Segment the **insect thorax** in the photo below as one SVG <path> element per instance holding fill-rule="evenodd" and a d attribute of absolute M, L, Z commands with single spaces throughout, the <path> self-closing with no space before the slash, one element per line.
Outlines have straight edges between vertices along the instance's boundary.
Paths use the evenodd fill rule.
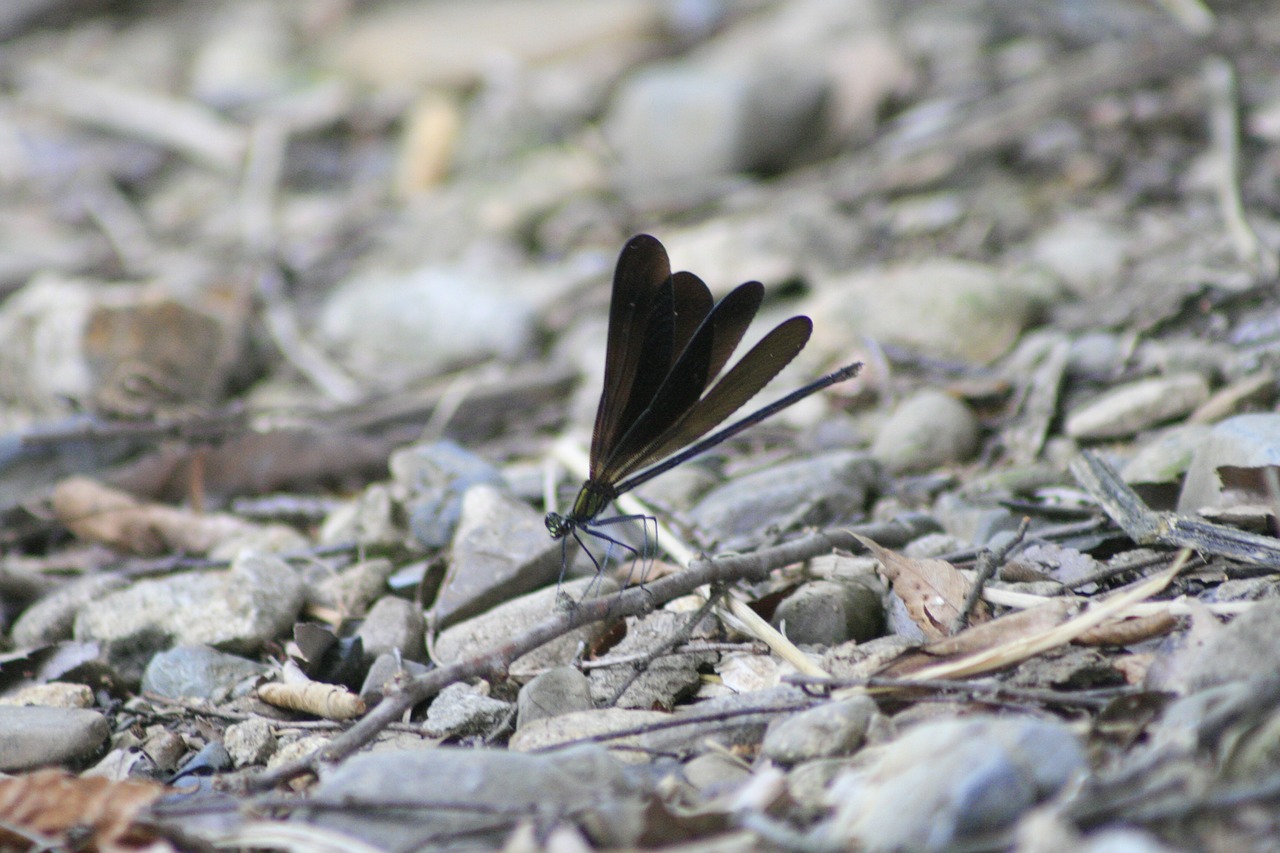
<path fill-rule="evenodd" d="M 617 492 L 608 486 L 589 479 L 584 483 L 575 500 L 571 511 L 566 515 L 551 512 L 545 518 L 545 525 L 553 538 L 558 539 L 568 535 L 574 528 L 586 525 L 604 510 L 617 496 Z"/>

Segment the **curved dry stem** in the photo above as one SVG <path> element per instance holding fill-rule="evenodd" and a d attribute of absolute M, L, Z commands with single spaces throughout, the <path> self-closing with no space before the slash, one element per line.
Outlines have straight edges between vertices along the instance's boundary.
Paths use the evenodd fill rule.
<path fill-rule="evenodd" d="M 762 580 L 775 569 L 840 549 L 860 549 L 859 545 L 847 529 L 813 533 L 788 543 L 747 554 L 693 561 L 687 570 L 660 579 L 646 586 L 624 590 L 616 595 L 583 601 L 570 611 L 558 612 L 501 645 L 472 658 L 440 668 L 406 682 L 399 690 L 388 692 L 382 702 L 356 724 L 323 748 L 302 758 L 257 775 L 245 781 L 249 791 L 263 791 L 301 775 L 314 772 L 324 763 L 339 761 L 371 742 L 387 726 L 399 720 L 407 710 L 439 693 L 446 686 L 468 678 L 502 679 L 513 661 L 536 648 L 579 627 L 599 621 L 641 615 L 707 584 Z"/>

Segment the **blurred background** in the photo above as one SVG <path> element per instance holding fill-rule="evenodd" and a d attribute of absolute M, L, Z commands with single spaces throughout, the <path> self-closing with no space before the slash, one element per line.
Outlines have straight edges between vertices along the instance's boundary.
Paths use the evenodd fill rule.
<path fill-rule="evenodd" d="M 963 381 L 953 391 L 978 406 L 1009 398 L 1011 377 L 1036 361 L 1035 336 L 1049 330 L 1072 336 L 1086 378 L 1118 374 L 1137 336 L 1157 330 L 1203 340 L 1238 324 L 1211 313 L 1225 301 L 1265 318 L 1272 302 L 1257 289 L 1275 276 L 1280 14 L 1271 4 L 1074 0 L 1070 2 L 819 0 L 491 0 L 472 2 L 10 0 L 0 11 L 0 424 L 7 432 L 102 418 L 206 417 L 233 404 L 254 411 L 364 406 L 355 428 L 435 419 L 440 432 L 482 441 L 519 422 L 525 435 L 562 424 L 564 394 L 584 380 L 568 423 L 588 425 L 602 361 L 608 274 L 625 238 L 648 230 L 719 294 L 749 278 L 769 286 L 765 314 L 812 313 L 818 330 L 785 386 L 860 356 L 869 360 L 864 392 L 890 401 L 913 382 Z M 300 474 L 259 463 L 228 488 L 276 488 Z M 346 444 L 338 457 L 381 471 L 389 443 Z M 379 409 L 368 401 L 429 389 L 429 403 Z M 0 488 L 5 506 L 21 499 L 31 480 Z"/>

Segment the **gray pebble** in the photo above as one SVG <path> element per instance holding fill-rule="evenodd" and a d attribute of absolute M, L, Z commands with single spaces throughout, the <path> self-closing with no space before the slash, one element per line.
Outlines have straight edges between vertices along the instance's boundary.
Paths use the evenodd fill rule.
<path fill-rule="evenodd" d="M 493 486 L 481 485 L 469 489 L 463 499 L 461 516 L 453 539 L 451 569 L 432 609 L 438 624 L 445 627 L 492 609 L 496 605 L 554 582 L 560 574 L 563 553 L 562 544 L 549 537 L 542 517 L 526 504 Z"/>
<path fill-rule="evenodd" d="M 878 467 L 864 454 L 840 451 L 772 466 L 758 472 L 739 477 L 708 493 L 689 514 L 692 521 L 716 540 L 723 550 L 739 550 L 761 544 L 767 530 L 774 529 L 781 531 L 803 526 L 818 526 L 860 515 L 879 480 Z"/>
<path fill-rule="evenodd" d="M 1218 469 L 1225 466 L 1236 468 L 1251 468 L 1280 465 L 1280 413 L 1237 415 L 1217 424 L 1195 450 L 1183 486 L 1177 508 L 1181 513 L 1194 513 L 1203 507 L 1215 507 L 1220 504 L 1224 489 Z"/>
<path fill-rule="evenodd" d="M 425 639 L 425 618 L 420 608 L 411 601 L 389 595 L 381 598 L 366 615 L 357 633 L 362 642 L 366 661 L 371 662 L 380 655 L 398 650 L 404 659 L 422 662 L 426 660 Z"/>
<path fill-rule="evenodd" d="M 104 574 L 84 577 L 57 590 L 41 599 L 25 610 L 13 625 L 11 637 L 14 645 L 20 649 L 50 644 L 71 638 L 77 613 L 84 605 L 109 593 L 127 586 L 129 581 L 120 575 Z"/>
<path fill-rule="evenodd" d="M 1115 387 L 1100 396 L 1074 408 L 1067 414 L 1063 428 L 1066 435 L 1078 439 L 1100 439 L 1125 437 L 1188 414 L 1208 399 L 1210 391 L 1207 380 L 1199 373 L 1179 373 L 1131 382 Z"/>
<path fill-rule="evenodd" d="M 820 77 L 800 71 L 783 75 L 778 68 L 743 65 L 740 69 L 704 68 L 684 63 L 650 67 L 628 77 L 620 87 L 605 122 L 606 135 L 616 150 L 628 186 L 696 181 L 742 171 L 776 166 L 800 150 L 811 140 L 820 120 L 825 83 Z"/>
<path fill-rule="evenodd" d="M 243 694 L 257 678 L 267 673 L 267 668 L 252 661 L 202 645 L 183 645 L 161 652 L 152 657 L 142 677 L 142 691 L 173 699 L 198 698 L 221 702 L 235 695 Z"/>
<path fill-rule="evenodd" d="M 529 755 L 509 751 L 448 748 L 378 752 L 356 755 L 341 764 L 315 788 L 308 801 L 322 807 L 310 810 L 305 802 L 295 812 L 295 819 L 336 831 L 387 850 L 439 849 L 444 842 L 464 835 L 469 845 L 491 849 L 500 848 L 516 823 L 539 813 L 569 815 L 599 846 L 625 846 L 637 844 L 645 822 L 648 795 L 641 782 L 599 747 L 588 746 L 542 755 Z M 420 803 L 422 808 L 400 809 L 352 808 L 352 803 Z"/>
<path fill-rule="evenodd" d="M 863 335 L 937 357 L 987 364 L 1006 352 L 1039 314 L 1041 305 L 1053 298 L 1055 289 L 1048 276 L 1037 271 L 1006 271 L 990 265 L 949 258 L 934 258 L 921 261 L 908 261 L 871 269 L 862 267 L 825 276 L 816 272 L 812 278 L 819 296 L 810 313 L 834 320 L 843 335 Z"/>
<path fill-rule="evenodd" d="M 1096 292 L 1100 287 L 1110 285 L 1121 270 L 1131 238 L 1114 224 L 1088 214 L 1073 214 L 1036 236 L 1032 250 L 1034 259 L 1057 274 L 1076 294 L 1086 298 Z"/>
<path fill-rule="evenodd" d="M 987 545 L 996 534 L 1016 532 L 1021 519 L 1004 507 L 992 506 L 967 500 L 956 492 L 940 495 L 934 506 L 934 512 L 948 534 L 968 545 Z"/>
<path fill-rule="evenodd" d="M 559 593 L 578 601 L 589 588 L 603 596 L 617 591 L 617 584 L 610 579 L 585 578 L 564 584 L 559 590 L 552 586 L 505 603 L 481 615 L 445 629 L 438 636 L 434 645 L 435 659 L 442 665 L 448 665 L 488 651 L 548 617 L 556 610 Z M 567 663 L 577 655 L 581 646 L 590 643 L 603 629 L 600 624 L 588 625 L 553 640 L 517 659 L 511 666 L 512 670 L 540 669 Z"/>
<path fill-rule="evenodd" d="M 438 738 L 456 738 L 474 735 L 488 735 L 514 714 L 515 709 L 512 704 L 495 699 L 464 683 L 455 683 L 443 689 L 433 700 L 428 710 L 424 730 L 428 736 Z"/>
<path fill-rule="evenodd" d="M 359 561 L 335 574 L 328 574 L 317 581 L 308 584 L 308 603 L 337 609 L 345 613 L 361 612 L 386 592 L 388 580 L 396 569 L 389 559 L 375 558 Z"/>
<path fill-rule="evenodd" d="M 826 801 L 826 791 L 834 780 L 849 769 L 849 759 L 843 756 L 835 758 L 824 758 L 805 761 L 796 765 L 789 770 L 786 778 L 787 790 L 796 805 L 797 813 L 811 819 L 817 819 L 830 813 Z"/>
<path fill-rule="evenodd" d="M 265 763 L 275 751 L 277 743 L 272 727 L 265 719 L 252 718 L 229 726 L 224 733 L 223 744 L 236 768 Z"/>
<path fill-rule="evenodd" d="M 682 766 L 683 778 L 703 796 L 709 798 L 734 790 L 746 782 L 751 778 L 751 771 L 742 762 L 720 752 L 708 752 L 691 759 Z"/>
<path fill-rule="evenodd" d="M 1262 577 L 1233 579 L 1222 582 L 1202 596 L 1201 600 L 1207 602 L 1252 601 L 1280 597 L 1280 578 L 1272 574 Z"/>
<path fill-rule="evenodd" d="M 404 448 L 392 454 L 389 466 L 393 479 L 411 492 L 404 502 L 409 518 L 410 531 L 420 544 L 429 549 L 445 547 L 451 540 L 461 515 L 463 494 L 474 485 L 484 484 L 498 486 L 502 485 L 502 476 L 492 464 L 451 441 L 445 440 Z"/>
<path fill-rule="evenodd" d="M 898 473 L 927 471 L 938 466 L 965 460 L 975 452 L 978 446 L 979 430 L 976 418 L 964 403 L 945 393 L 930 389 L 919 392 L 903 401 L 881 427 L 872 445 L 871 454 L 891 472 Z"/>
<path fill-rule="evenodd" d="M 148 727 L 147 736 L 142 745 L 142 749 L 157 769 L 166 772 L 172 772 L 177 768 L 180 761 L 187 755 L 188 746 L 182 736 L 159 725 Z"/>
<path fill-rule="evenodd" d="M 1280 599 L 1266 597 L 1225 625 L 1198 619 L 1192 631 L 1172 638 L 1160 647 L 1147 673 L 1146 685 L 1149 689 L 1164 690 L 1185 694 L 1232 682 L 1265 676 L 1280 671 L 1280 645 L 1275 640 L 1280 634 Z"/>
<path fill-rule="evenodd" d="M 287 633 L 304 602 L 303 584 L 289 565 L 275 556 L 244 552 L 227 571 L 186 574 L 140 581 L 127 588 L 102 597 L 84 607 L 76 618 L 75 635 L 78 640 L 101 642 L 107 655 L 129 682 L 140 679 L 146 660 L 157 651 L 179 644 L 210 645 L 229 652 L 254 653 L 266 642 Z"/>
<path fill-rule="evenodd" d="M 663 712 L 615 708 L 601 708 L 574 712 L 533 720 L 517 730 L 508 743 L 509 749 L 518 752 L 537 752 L 576 743 L 585 738 L 598 737 L 639 728 L 664 725 L 672 719 L 670 714 Z M 663 730 L 651 733 L 608 736 L 603 743 L 615 757 L 624 762 L 641 763 L 649 761 L 649 756 L 658 750 L 675 751 L 689 747 L 688 738 Z"/>
<path fill-rule="evenodd" d="M 1105 332 L 1094 332 L 1084 334 L 1072 341 L 1069 350 L 1067 368 L 1069 375 L 1085 378 L 1094 378 L 1112 375 L 1122 367 L 1125 355 L 1125 349 L 1120 338 L 1114 334 Z"/>
<path fill-rule="evenodd" d="M 413 677 L 426 673 L 429 669 L 424 664 L 403 659 L 398 653 L 385 653 L 378 656 L 369 667 L 359 693 L 361 699 L 370 707 L 381 700 L 387 684 L 398 679 Z"/>
<path fill-rule="evenodd" d="M 832 702 L 776 720 L 770 724 L 761 746 L 761 755 L 781 764 L 792 765 L 809 760 L 852 754 L 862 743 L 868 726 L 877 709 L 873 700 L 865 696 L 857 696 L 846 700 Z"/>
<path fill-rule="evenodd" d="M 536 720 L 594 708 L 589 679 L 581 672 L 572 666 L 556 666 L 537 676 L 520 690 L 517 700 L 518 715 L 516 724 L 518 729 Z"/>
<path fill-rule="evenodd" d="M 717 655 L 710 653 L 681 653 L 662 655 L 649 662 L 617 700 L 616 707 L 670 710 L 680 700 L 693 694 L 701 683 L 698 667 L 713 662 Z M 628 620 L 627 636 L 611 650 L 610 655 L 623 656 L 644 654 L 683 628 L 690 615 L 666 611 L 656 611 L 645 618 Z M 632 666 L 593 667 L 588 676 L 594 703 L 599 704 L 609 701 L 620 687 L 635 674 Z"/>
<path fill-rule="evenodd" d="M 110 734 L 110 728 L 105 717 L 95 711 L 34 706 L 0 706 L 0 772 L 18 772 L 51 765 L 83 765 L 102 748 Z"/>
<path fill-rule="evenodd" d="M 830 830 L 833 842 L 858 845 L 861 849 L 939 851 L 954 849 L 964 838 L 1009 826 L 1025 812 L 1054 794 L 1087 766 L 1083 748 L 1066 726 L 1028 717 L 973 717 L 922 723 L 885 747 L 875 762 L 841 776 L 830 788 L 829 801 L 836 811 Z"/>
<path fill-rule="evenodd" d="M 1168 484 L 1181 482 L 1192 462 L 1196 449 L 1204 444 L 1211 431 L 1210 427 L 1202 424 L 1189 424 L 1171 428 L 1143 444 L 1121 469 L 1122 480 L 1130 484 Z"/>
<path fill-rule="evenodd" d="M 866 584 L 857 580 L 819 580 L 805 583 L 780 603 L 775 611 L 772 621 L 793 643 L 832 646 L 851 640 L 866 641 L 883 633 L 885 623 L 885 615 L 881 597 Z"/>
<path fill-rule="evenodd" d="M 522 350 L 533 329 L 534 311 L 527 297 L 503 278 L 477 269 L 441 266 L 423 266 L 407 273 L 392 272 L 367 274 L 340 284 L 329 294 L 316 327 L 318 341 L 334 353 L 349 371 L 380 389 L 443 371 L 450 364 L 472 362 L 496 355 L 513 357 Z"/>
<path fill-rule="evenodd" d="M 397 506 L 391 490 L 386 484 L 376 483 L 369 486 L 355 499 L 336 508 L 328 515 L 321 526 L 318 538 L 320 544 L 325 545 L 355 542 L 364 549 L 379 550 L 402 547 L 405 539 L 405 532 L 399 523 Z"/>

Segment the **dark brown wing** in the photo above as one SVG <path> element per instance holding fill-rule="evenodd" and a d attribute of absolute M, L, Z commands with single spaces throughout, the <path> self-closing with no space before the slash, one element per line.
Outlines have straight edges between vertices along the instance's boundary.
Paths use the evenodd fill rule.
<path fill-rule="evenodd" d="M 671 278 L 669 260 L 663 245 L 650 235 L 641 234 L 629 239 L 620 253 L 613 278 L 603 387 L 594 426 L 590 455 L 592 474 L 621 434 L 625 421 L 623 417 L 637 380 L 650 381 L 654 371 L 652 364 L 644 363 L 646 345 L 660 335 L 660 320 L 655 320 L 655 313 L 661 318 L 662 310 L 655 311 L 660 292 Z M 669 361 L 647 395 L 650 400 L 669 367 Z"/>
<path fill-rule="evenodd" d="M 714 300 L 709 289 L 699 277 L 689 271 L 681 271 L 673 274 L 675 322 L 675 332 L 673 340 L 673 363 L 668 366 L 668 372 L 673 365 L 675 360 L 685 349 L 712 309 Z"/>
<path fill-rule="evenodd" d="M 677 273 L 660 288 L 648 321 L 639 360 L 629 394 L 617 423 L 619 432 L 600 444 L 600 455 L 595 458 L 598 467 L 617 452 L 617 446 L 629 430 L 650 406 L 670 373 L 677 358 L 687 347 L 696 330 L 712 308 L 712 296 L 700 278 L 688 273 Z M 601 471 L 593 470 L 592 477 L 597 478 Z"/>
<path fill-rule="evenodd" d="M 738 287 L 714 306 L 698 327 L 648 404 L 630 420 L 625 432 L 606 455 L 599 458 L 593 478 L 606 483 L 616 482 L 635 470 L 658 460 L 647 450 L 671 434 L 675 425 L 684 421 L 691 410 L 697 408 L 709 382 L 723 368 L 757 312 L 763 298 L 763 286 L 758 282 L 749 282 Z M 693 441 L 703 433 L 690 435 L 688 440 Z"/>
<path fill-rule="evenodd" d="M 791 362 L 807 343 L 812 331 L 812 322 L 807 316 L 797 316 L 785 321 L 771 331 L 732 367 L 712 389 L 666 428 L 636 452 L 635 457 L 643 461 L 635 467 L 648 466 L 674 454 L 713 430 L 754 396 Z"/>

